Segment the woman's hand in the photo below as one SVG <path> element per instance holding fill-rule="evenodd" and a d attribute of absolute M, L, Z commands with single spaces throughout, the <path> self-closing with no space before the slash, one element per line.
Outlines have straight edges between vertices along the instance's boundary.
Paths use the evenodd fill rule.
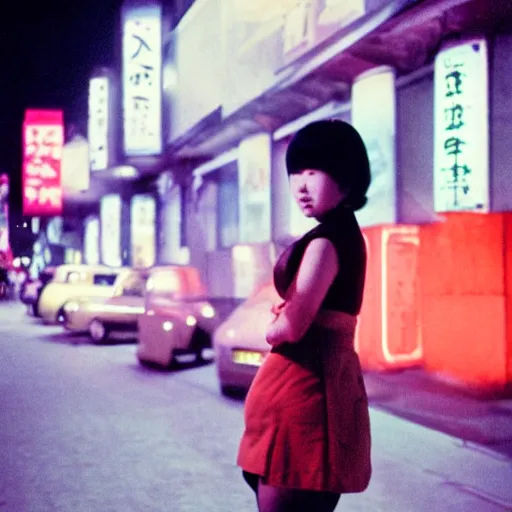
<path fill-rule="evenodd" d="M 272 307 L 275 318 L 269 325 L 266 332 L 266 340 L 272 347 L 285 343 L 292 343 L 299 342 L 314 320 L 324 298 L 338 271 L 338 258 L 335 248 L 329 240 L 322 238 L 317 238 L 310 242 L 305 251 L 298 271 L 286 294 L 286 301 Z"/>
<path fill-rule="evenodd" d="M 271 311 L 277 318 L 284 308 L 286 304 L 286 301 L 282 301 L 282 302 L 278 304 L 274 304 L 271 309 Z"/>

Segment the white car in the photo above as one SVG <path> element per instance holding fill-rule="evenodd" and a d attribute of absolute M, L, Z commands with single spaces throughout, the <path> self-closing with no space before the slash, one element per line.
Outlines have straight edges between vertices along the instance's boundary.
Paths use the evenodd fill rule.
<path fill-rule="evenodd" d="M 231 315 L 218 327 L 214 334 L 213 343 L 217 373 L 222 393 L 228 395 L 240 391 L 247 391 L 259 367 L 263 362 L 270 349 L 265 337 L 267 326 L 275 318 L 271 311 L 272 306 L 282 301 L 274 288 L 273 284 L 266 284 L 233 311 Z"/>
<path fill-rule="evenodd" d="M 138 327 L 139 339 L 136 354 L 140 362 L 166 367 L 173 363 L 177 354 L 192 353 L 201 361 L 203 349 L 211 347 L 211 337 L 218 324 L 216 311 L 207 299 L 206 289 L 200 279 L 198 269 L 188 266 L 170 266 L 153 269 L 148 280 L 145 298 L 145 312 L 138 317 Z"/>

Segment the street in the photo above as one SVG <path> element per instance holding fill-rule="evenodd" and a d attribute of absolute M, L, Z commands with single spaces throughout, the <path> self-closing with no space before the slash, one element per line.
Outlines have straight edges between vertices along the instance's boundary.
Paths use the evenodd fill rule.
<path fill-rule="evenodd" d="M 243 425 L 243 400 L 223 398 L 219 391 L 213 362 L 199 366 L 185 362 L 176 370 L 160 371 L 140 366 L 135 357 L 135 345 L 127 343 L 103 346 L 92 346 L 85 337 L 70 336 L 57 327 L 45 327 L 26 315 L 20 304 L 0 304 L 0 512 L 126 512 L 159 511 L 186 512 L 256 512 L 255 499 L 235 463 L 237 447 Z M 512 510 L 512 467 L 510 458 L 371 408 L 374 474 L 369 488 L 364 494 L 343 496 L 337 510 L 367 512 L 388 511 L 427 512 L 448 511 L 494 512 Z"/>

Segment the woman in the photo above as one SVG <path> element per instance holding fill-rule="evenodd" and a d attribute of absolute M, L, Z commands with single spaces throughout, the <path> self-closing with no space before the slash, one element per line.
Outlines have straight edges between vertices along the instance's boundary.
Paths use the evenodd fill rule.
<path fill-rule="evenodd" d="M 276 317 L 267 330 L 267 342 L 273 347 L 259 370 L 247 395 L 245 407 L 245 428 L 237 459 L 246 480 L 256 493 L 259 512 L 333 512 L 342 493 L 363 491 L 368 485 L 371 473 L 368 403 L 358 358 L 353 347 L 356 319 L 361 307 L 366 269 L 365 244 L 353 211 L 364 206 L 370 181 L 370 170 L 366 149 L 358 131 L 343 121 L 321 121 L 310 124 L 298 132 L 289 144 L 286 160 L 292 194 L 306 217 L 315 217 L 320 224 L 283 252 L 274 269 L 274 283 L 283 302 L 272 309 Z"/>

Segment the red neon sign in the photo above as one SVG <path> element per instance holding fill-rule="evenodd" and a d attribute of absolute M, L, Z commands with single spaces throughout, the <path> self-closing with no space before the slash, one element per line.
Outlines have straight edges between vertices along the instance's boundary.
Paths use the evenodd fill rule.
<path fill-rule="evenodd" d="M 63 116 L 62 111 L 52 110 L 26 110 L 23 128 L 23 214 L 31 216 L 56 216 L 62 214 L 61 162 L 64 139 Z"/>

